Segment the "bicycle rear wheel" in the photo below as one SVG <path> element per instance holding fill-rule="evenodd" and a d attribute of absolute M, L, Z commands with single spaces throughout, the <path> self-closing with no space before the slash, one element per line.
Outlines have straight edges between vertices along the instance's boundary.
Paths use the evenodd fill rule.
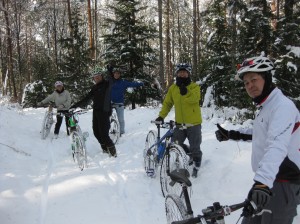
<path fill-rule="evenodd" d="M 120 136 L 120 126 L 118 121 L 114 118 L 110 118 L 110 126 L 109 135 L 114 144 L 117 144 L 118 141 Z"/>
<path fill-rule="evenodd" d="M 87 163 L 85 146 L 84 145 L 84 141 L 78 132 L 74 131 L 72 134 L 71 138 L 72 140 L 72 148 L 73 158 L 77 163 L 79 168 L 82 170 L 86 167 Z"/>
<path fill-rule="evenodd" d="M 48 111 L 46 111 L 44 117 L 41 130 L 41 138 L 43 139 L 47 139 L 45 138 L 49 135 L 53 122 L 54 124 L 53 118 L 53 114 Z"/>
<path fill-rule="evenodd" d="M 167 153 L 165 152 L 161 165 L 160 174 L 160 181 L 162 193 L 165 198 L 167 194 L 171 194 L 180 195 L 182 190 L 181 186 L 179 183 L 175 183 L 173 187 L 168 184 L 172 181 L 168 174 L 168 167 L 170 172 L 174 171 L 172 170 L 181 169 L 187 169 L 188 171 L 188 161 L 187 156 L 184 150 L 179 145 L 173 144 L 167 147 L 169 147 L 169 167 L 167 166 L 168 158 Z M 167 151 L 168 149 L 165 150 Z"/>
<path fill-rule="evenodd" d="M 179 221 L 184 220 L 188 218 L 187 210 L 183 202 L 179 196 L 173 194 L 169 194 L 166 196 L 165 203 L 165 209 L 167 221 L 168 224 L 170 224 L 175 221 Z"/>
<path fill-rule="evenodd" d="M 147 135 L 145 143 L 144 154 L 144 165 L 147 176 L 151 177 L 155 177 L 158 163 L 157 156 L 158 156 L 157 149 L 157 145 L 155 145 L 157 138 L 157 132 L 153 130 L 150 130 Z"/>

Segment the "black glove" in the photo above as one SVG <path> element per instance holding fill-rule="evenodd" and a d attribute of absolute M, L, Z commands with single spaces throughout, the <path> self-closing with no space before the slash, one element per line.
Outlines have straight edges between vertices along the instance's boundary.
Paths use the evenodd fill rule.
<path fill-rule="evenodd" d="M 254 202 L 256 204 L 257 208 L 258 211 L 262 210 L 269 202 L 271 198 L 272 194 L 272 193 L 269 188 L 269 187 L 259 182 L 255 182 L 255 184 L 254 184 L 249 192 L 248 197 L 249 200 Z"/>
<path fill-rule="evenodd" d="M 164 119 L 163 118 L 159 116 L 160 117 L 157 117 L 155 121 L 161 122 L 163 124 L 164 123 Z"/>
<path fill-rule="evenodd" d="M 218 130 L 215 133 L 217 140 L 221 142 L 221 141 L 225 141 L 229 140 L 229 131 L 223 128 L 218 124 L 217 125 Z"/>
<path fill-rule="evenodd" d="M 187 89 L 185 85 L 181 85 L 180 88 L 180 93 L 182 96 L 187 94 Z"/>
<path fill-rule="evenodd" d="M 226 141 L 230 139 L 235 140 L 243 140 L 245 141 L 252 140 L 252 135 L 247 134 L 243 134 L 238 131 L 231 130 L 229 131 L 223 128 L 218 124 L 217 125 L 218 129 L 220 129 L 215 132 L 216 136 L 216 138 L 220 141 Z"/>
<path fill-rule="evenodd" d="M 106 67 L 109 74 L 112 75 L 113 75 L 113 66 L 109 64 L 106 66 Z"/>

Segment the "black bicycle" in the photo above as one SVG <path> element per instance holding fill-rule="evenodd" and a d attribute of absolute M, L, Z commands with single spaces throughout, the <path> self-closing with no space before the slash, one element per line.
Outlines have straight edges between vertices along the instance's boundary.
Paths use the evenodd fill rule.
<path fill-rule="evenodd" d="M 166 196 L 165 203 L 166 215 L 168 224 L 215 224 L 213 223 L 221 224 L 225 224 L 224 217 L 235 211 L 239 209 L 244 208 L 243 212 L 241 216 L 245 216 L 249 215 L 254 214 L 257 209 L 253 201 L 245 200 L 244 202 L 227 206 L 221 206 L 219 202 L 215 202 L 212 206 L 207 207 L 207 208 L 202 210 L 203 215 L 199 215 L 194 217 L 189 195 L 187 189 L 192 185 L 189 179 L 189 172 L 185 169 L 181 169 L 172 171 L 169 175 L 172 181 L 171 184 L 178 183 L 182 186 L 182 191 L 181 195 L 170 194 Z"/>

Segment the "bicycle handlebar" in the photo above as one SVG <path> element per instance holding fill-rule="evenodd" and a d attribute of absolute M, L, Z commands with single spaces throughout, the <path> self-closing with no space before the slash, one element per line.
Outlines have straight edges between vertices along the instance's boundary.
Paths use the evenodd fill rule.
<path fill-rule="evenodd" d="M 86 113 L 87 113 L 88 109 L 82 109 L 78 110 L 74 109 L 70 109 L 70 110 L 63 112 L 53 113 L 54 115 L 58 115 L 62 116 L 64 115 L 71 116 L 76 114 L 80 115 Z"/>
<path fill-rule="evenodd" d="M 172 120 L 171 120 L 168 122 L 158 121 L 152 120 L 151 123 L 155 123 L 154 124 L 161 127 L 162 128 L 168 128 L 173 129 L 175 126 L 182 130 L 187 128 L 190 127 L 195 126 L 192 124 L 181 124 L 176 122 Z"/>
<path fill-rule="evenodd" d="M 205 224 L 207 220 L 208 221 L 214 219 L 222 219 L 226 216 L 239 209 L 244 208 L 250 205 L 255 211 L 255 208 L 253 208 L 253 203 L 246 199 L 244 202 L 227 206 L 222 206 L 217 202 L 214 203 L 213 206 L 210 206 L 205 209 L 202 210 L 203 215 L 199 215 L 196 217 L 185 220 L 172 222 L 172 224 L 193 224 L 200 223 Z"/>

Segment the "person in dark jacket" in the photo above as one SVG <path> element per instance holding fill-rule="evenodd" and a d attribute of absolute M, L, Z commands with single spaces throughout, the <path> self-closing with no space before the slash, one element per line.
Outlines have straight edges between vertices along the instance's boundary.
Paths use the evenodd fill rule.
<path fill-rule="evenodd" d="M 104 75 L 105 73 L 104 69 L 100 68 L 95 68 L 92 72 L 93 78 L 95 85 L 91 89 L 89 93 L 81 100 L 72 106 L 72 108 L 81 107 L 86 107 L 90 100 L 94 101 L 93 102 L 93 120 L 92 122 L 94 135 L 100 144 L 102 149 L 104 153 L 108 153 L 113 156 L 117 158 L 117 154 L 115 146 L 109 135 L 110 123 L 110 117 L 112 112 L 111 108 L 110 97 L 110 82 L 104 79 Z"/>
<path fill-rule="evenodd" d="M 113 68 L 112 70 L 113 82 L 111 92 L 111 101 L 114 108 L 116 109 L 118 120 L 120 124 L 120 133 L 121 135 L 125 133 L 125 128 L 124 109 L 124 95 L 127 88 L 132 87 L 139 87 L 145 85 L 141 82 L 132 82 L 119 78 L 121 77 L 121 73 L 120 69 L 116 68 Z"/>

